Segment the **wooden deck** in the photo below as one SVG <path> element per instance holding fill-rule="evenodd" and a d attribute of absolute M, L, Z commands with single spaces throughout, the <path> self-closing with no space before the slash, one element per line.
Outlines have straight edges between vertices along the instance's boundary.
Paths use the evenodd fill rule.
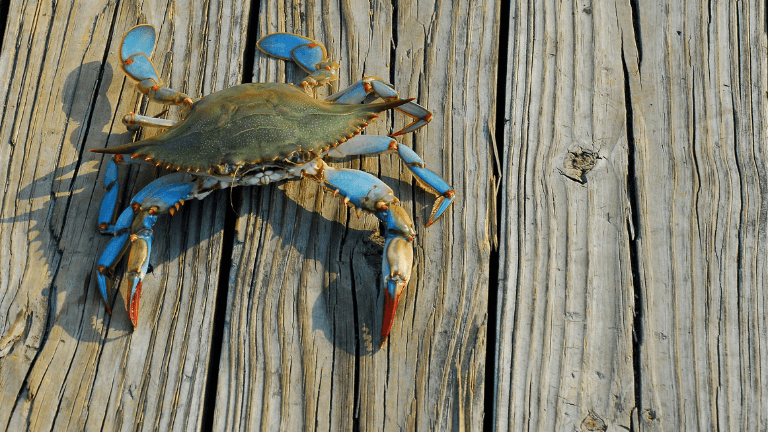
<path fill-rule="evenodd" d="M 0 178 L 5 178 L 0 219 L 0 430 L 260 430 L 735 431 L 768 429 L 768 92 L 768 26 L 765 2 L 501 1 L 296 2 L 66 0 L 9 3 L 0 57 Z M 391 186 L 414 218 L 418 232 L 413 273 L 388 344 L 378 347 L 381 316 L 379 224 L 373 216 L 358 217 L 311 180 L 221 191 L 157 222 L 150 271 L 145 280 L 138 328 L 133 331 L 125 310 L 125 279 L 108 315 L 97 290 L 93 266 L 109 238 L 96 232 L 106 158 L 87 150 L 130 142 L 154 131 L 127 132 L 120 119 L 131 110 L 154 115 L 164 107 L 145 101 L 119 67 L 117 48 L 127 29 L 145 21 L 159 29 L 154 59 L 165 85 L 199 96 L 244 82 L 299 82 L 304 74 L 294 66 L 259 54 L 254 42 L 264 34 L 281 30 L 314 37 L 342 65 L 339 83 L 318 92 L 321 97 L 366 75 L 380 75 L 435 113 L 430 125 L 402 139 L 455 188 L 459 197 L 445 218 L 425 228 L 434 197 L 420 189 L 397 157 L 349 158 L 338 164 L 375 173 Z M 148 166 L 121 170 L 125 200 L 162 172 Z M 391 114 L 368 128 L 369 133 L 387 134 L 408 120 Z"/>

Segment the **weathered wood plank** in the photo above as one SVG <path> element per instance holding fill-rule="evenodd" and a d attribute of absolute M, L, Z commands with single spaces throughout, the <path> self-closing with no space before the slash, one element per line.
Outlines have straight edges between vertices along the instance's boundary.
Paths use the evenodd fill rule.
<path fill-rule="evenodd" d="M 766 145 L 766 65 L 765 2 L 695 2 L 686 5 L 653 1 L 638 11 L 640 51 L 627 60 L 636 147 L 639 276 L 644 310 L 640 352 L 641 378 L 640 425 L 649 431 L 689 428 L 693 430 L 765 430 L 768 424 L 766 357 L 768 319 L 765 296 L 768 217 L 766 195 L 768 149 Z"/>
<path fill-rule="evenodd" d="M 628 5 L 610 1 L 590 3 L 538 1 L 512 3 L 508 56 L 500 262 L 498 310 L 495 425 L 497 430 L 607 430 L 627 430 L 634 402 L 632 350 L 633 300 L 628 224 L 629 214 L 627 192 L 628 150 L 622 55 L 622 35 L 631 35 L 631 21 L 625 21 Z M 598 158 L 582 177 L 567 164 L 576 156 L 588 159 L 591 152 Z"/>
<path fill-rule="evenodd" d="M 768 215 L 766 204 L 766 65 L 765 2 L 696 2 L 692 3 L 607 1 L 584 3 L 513 2 L 509 36 L 500 276 L 494 427 L 500 430 L 763 430 L 768 425 L 766 359 L 766 254 L 768 247 Z M 569 150 L 595 150 L 601 158 L 585 176 L 584 186 L 561 174 Z"/>
<path fill-rule="evenodd" d="M 0 153 L 6 186 L 3 197 L 0 262 L 4 268 L 0 280 L 0 335 L 20 315 L 25 315 L 23 336 L 3 351 L 0 361 L 0 425 L 7 430 L 38 430 L 199 429 L 202 399 L 207 378 L 213 309 L 217 286 L 226 193 L 200 203 L 191 203 L 177 219 L 160 221 L 155 229 L 157 238 L 151 262 L 155 270 L 146 278 L 138 330 L 131 332 L 124 305 L 125 288 L 113 305 L 114 315 L 107 316 L 92 275 L 96 258 L 109 239 L 96 234 L 96 214 L 102 194 L 102 158 L 86 150 L 132 141 L 121 122 L 122 115 L 137 109 L 138 94 L 119 68 L 116 50 L 124 31 L 140 22 L 150 22 L 160 30 L 155 61 L 168 85 L 193 93 L 205 93 L 239 83 L 243 37 L 247 26 L 248 4 L 198 2 L 183 10 L 174 3 L 101 2 L 100 0 L 47 3 L 14 3 L 11 7 L 2 53 L 3 110 Z M 142 168 L 120 176 L 133 193 L 153 176 L 152 169 Z M 150 114 L 163 109 L 150 104 Z"/>
<path fill-rule="evenodd" d="M 388 344 L 378 349 L 383 297 L 379 294 L 380 247 L 367 238 L 379 228 L 373 217 L 357 218 L 310 181 L 244 191 L 235 244 L 215 424 L 215 429 L 312 430 L 450 429 L 478 430 L 482 426 L 489 253 L 488 188 L 483 179 L 490 175 L 491 141 L 487 125 L 494 122 L 495 79 L 498 2 L 477 3 L 468 16 L 469 3 L 398 2 L 396 10 L 390 2 L 264 2 L 260 5 L 259 36 L 276 30 L 305 34 L 327 45 L 330 55 L 342 65 L 338 87 L 349 85 L 364 74 L 390 78 L 403 97 L 413 96 L 436 114 L 430 125 L 403 140 L 424 158 L 428 166 L 452 183 L 461 196 L 448 215 L 429 230 L 424 227 L 434 198 L 413 185 L 413 180 L 396 157 L 352 159 L 341 164 L 381 175 L 413 213 L 419 234 L 414 273 Z M 258 57 L 255 74 L 259 81 L 283 80 L 283 62 Z M 391 115 L 368 132 L 384 134 L 391 130 Z M 287 66 L 288 81 L 298 79 L 292 66 Z M 396 115 L 393 123 L 401 126 L 405 120 Z"/>

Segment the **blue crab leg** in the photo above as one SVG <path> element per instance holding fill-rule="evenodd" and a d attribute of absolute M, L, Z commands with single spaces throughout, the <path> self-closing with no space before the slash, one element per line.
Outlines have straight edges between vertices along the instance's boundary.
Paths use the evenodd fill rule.
<path fill-rule="evenodd" d="M 104 185 L 106 192 L 101 202 L 98 217 L 98 226 L 101 233 L 112 233 L 114 228 L 111 224 L 113 220 L 117 198 L 119 192 L 117 163 L 123 160 L 123 155 L 114 155 L 109 161 L 105 170 L 104 181 Z"/>
<path fill-rule="evenodd" d="M 348 87 L 328 97 L 326 101 L 338 103 L 351 104 L 361 103 L 367 100 L 370 94 L 387 101 L 400 99 L 398 93 L 393 86 L 385 82 L 382 78 L 374 76 L 365 76 L 362 79 Z M 402 129 L 392 134 L 393 137 L 412 132 L 424 126 L 431 121 L 433 117 L 432 113 L 417 103 L 412 101 L 400 106 L 395 109 L 405 114 L 414 119 L 412 122 Z"/>
<path fill-rule="evenodd" d="M 140 92 L 147 95 L 154 101 L 177 105 L 185 104 L 190 107 L 197 99 L 183 93 L 161 86 L 161 80 L 150 58 L 153 51 L 156 39 L 156 33 L 154 27 L 146 24 L 133 27 L 124 35 L 120 45 L 121 69 L 132 79 L 137 82 L 137 87 Z"/>
<path fill-rule="evenodd" d="M 129 315 L 135 329 L 137 325 L 138 309 L 138 302 L 141 290 L 141 282 L 146 274 L 148 267 L 153 232 L 150 227 L 156 222 L 156 215 L 143 211 L 135 218 L 133 209 L 129 207 L 125 209 L 121 216 L 120 220 L 127 222 L 127 226 L 123 225 L 116 229 L 115 236 L 107 246 L 98 260 L 96 270 L 98 284 L 101 295 L 109 313 L 111 314 L 108 298 L 108 291 L 111 284 L 110 279 L 115 267 L 130 246 L 128 266 L 129 277 L 132 277 L 132 285 L 127 300 Z M 135 229 L 134 219 L 141 224 L 137 232 L 131 233 L 130 231 Z"/>
<path fill-rule="evenodd" d="M 289 33 L 280 33 L 267 34 L 256 43 L 260 50 L 269 55 L 286 61 L 292 60 L 309 74 L 300 84 L 310 96 L 315 86 L 327 84 L 338 79 L 337 74 L 339 67 L 337 63 L 329 60 L 324 45 L 306 37 Z"/>
<path fill-rule="evenodd" d="M 324 182 L 326 186 L 333 190 L 335 194 L 341 194 L 344 198 L 344 203 L 358 209 L 374 213 L 387 209 L 388 205 L 399 202 L 390 188 L 378 178 L 368 173 L 354 169 L 334 168 L 326 165 L 323 172 Z"/>
<path fill-rule="evenodd" d="M 324 53 L 325 49 L 322 45 L 309 38 L 291 33 L 281 32 L 277 32 L 266 35 L 257 41 L 258 48 L 263 52 L 269 55 L 286 61 L 293 60 L 291 53 L 297 46 L 314 44 L 319 45 Z"/>
<path fill-rule="evenodd" d="M 139 129 L 141 127 L 152 127 L 169 128 L 179 122 L 175 120 L 140 115 L 132 112 L 123 117 L 122 121 L 128 130 L 134 131 Z"/>
<path fill-rule="evenodd" d="M 118 170 L 117 165 L 124 163 L 138 163 L 131 159 L 128 155 L 117 154 L 110 158 L 105 171 L 104 182 L 104 186 L 107 191 L 101 201 L 98 217 L 98 227 L 101 233 L 109 234 L 114 232 L 115 226 L 111 224 L 113 223 L 119 190 L 118 177 Z"/>
<path fill-rule="evenodd" d="M 110 159 L 105 170 L 104 185 L 107 191 L 101 202 L 98 217 L 98 227 L 100 232 L 104 234 L 110 234 L 115 232 L 117 228 L 112 223 L 117 203 L 117 197 L 119 192 L 118 175 L 118 164 L 124 164 L 128 163 L 137 164 L 144 164 L 148 162 L 142 160 L 138 160 L 129 155 L 117 154 Z M 181 181 L 184 175 L 181 171 L 156 179 L 139 192 L 132 200 L 130 204 L 134 209 L 145 197 L 159 188 L 170 183 Z"/>
<path fill-rule="evenodd" d="M 303 167 L 305 176 L 311 176 L 321 181 L 324 185 L 343 197 L 345 204 L 357 209 L 359 215 L 361 210 L 373 213 L 386 225 L 386 241 L 383 254 L 382 267 L 383 282 L 385 286 L 385 295 L 381 334 L 381 346 L 385 343 L 392 327 L 400 298 L 410 278 L 413 259 L 413 243 L 415 236 L 415 230 L 411 219 L 403 208 L 398 205 L 398 200 L 391 189 L 378 178 L 365 172 L 352 169 L 334 168 L 327 165 L 321 160 L 316 160 L 313 167 L 308 164 Z"/>
<path fill-rule="evenodd" d="M 128 76 L 137 81 L 151 80 L 156 84 L 160 84 L 160 79 L 156 70 L 150 59 L 153 52 L 156 40 L 156 33 L 153 26 L 146 24 L 142 24 L 134 27 L 128 30 L 121 41 L 120 50 L 121 67 Z"/>
<path fill-rule="evenodd" d="M 155 180 L 137 194 L 132 200 L 132 204 L 123 211 L 112 229 L 114 236 L 98 260 L 96 269 L 99 288 L 103 299 L 110 313 L 108 302 L 108 291 L 110 284 L 110 277 L 117 263 L 129 247 L 128 274 L 131 279 L 131 287 L 127 300 L 129 315 L 134 328 L 138 325 L 138 307 L 142 282 L 147 272 L 153 236 L 152 228 L 159 214 L 169 213 L 173 214 L 185 200 L 206 196 L 208 192 L 202 193 L 197 192 L 197 183 L 182 173 L 173 173 Z"/>
<path fill-rule="evenodd" d="M 393 325 L 400 298 L 410 279 L 413 259 L 413 244 L 415 233 L 412 221 L 403 208 L 398 205 L 390 205 L 387 210 L 377 213 L 378 217 L 387 224 L 387 233 L 382 262 L 382 274 L 386 283 L 380 346 L 384 346 Z"/>
<path fill-rule="evenodd" d="M 116 264 L 124 253 L 127 247 L 126 241 L 129 235 L 128 231 L 134 219 L 134 211 L 130 208 L 126 208 L 122 213 L 113 227 L 114 237 L 109 243 L 98 260 L 96 268 L 97 272 L 97 278 L 99 289 L 108 312 L 111 314 L 111 310 L 108 299 L 109 277 L 112 273 Z"/>
<path fill-rule="evenodd" d="M 422 159 L 409 147 L 400 143 L 389 137 L 369 135 L 360 135 L 352 138 L 327 152 L 326 155 L 332 157 L 342 157 L 354 155 L 373 155 L 390 152 L 397 152 L 400 157 L 406 164 L 420 185 L 426 190 L 437 196 L 427 227 L 438 220 L 450 206 L 454 199 L 455 193 L 448 183 L 426 167 Z"/>
<path fill-rule="evenodd" d="M 127 308 L 129 313 L 129 317 L 135 330 L 138 324 L 139 301 L 141 292 L 141 288 L 143 279 L 146 275 L 148 269 L 153 235 L 152 227 L 156 221 L 157 216 L 148 212 L 142 212 L 141 218 L 142 226 L 138 231 L 130 234 L 130 250 L 127 267 L 128 275 L 131 281 L 131 286 L 130 291 L 127 297 Z"/>

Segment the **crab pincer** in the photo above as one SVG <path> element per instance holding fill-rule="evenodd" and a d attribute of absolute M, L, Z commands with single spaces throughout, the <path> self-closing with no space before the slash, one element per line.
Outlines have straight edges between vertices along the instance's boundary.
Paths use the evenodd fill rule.
<path fill-rule="evenodd" d="M 393 325 L 400 298 L 410 279 L 413 260 L 413 243 L 416 233 L 411 218 L 399 203 L 391 188 L 378 178 L 362 171 L 332 167 L 322 164 L 321 169 L 323 183 L 337 194 L 344 197 L 345 202 L 358 210 L 374 214 L 386 225 L 386 238 L 382 260 L 382 275 L 385 288 L 384 305 L 381 333 L 381 346 L 385 343 Z"/>
<path fill-rule="evenodd" d="M 385 285 L 385 293 L 380 344 L 383 346 L 388 337 L 393 325 L 400 298 L 408 284 L 411 274 L 413 259 L 413 244 L 415 233 L 412 221 L 403 208 L 399 205 L 391 206 L 381 215 L 387 227 L 387 235 L 383 253 L 382 270 Z"/>
<path fill-rule="evenodd" d="M 110 312 L 108 293 L 114 268 L 125 252 L 129 251 L 127 271 L 132 284 L 126 300 L 129 317 L 135 329 L 138 325 L 138 314 L 142 283 L 148 269 L 153 237 L 153 228 L 159 214 L 168 213 L 173 214 L 184 201 L 195 196 L 196 183 L 184 182 L 181 176 L 168 175 L 155 180 L 134 197 L 130 206 L 123 211 L 115 224 L 106 231 L 114 236 L 97 263 L 97 281 L 102 298 Z"/>

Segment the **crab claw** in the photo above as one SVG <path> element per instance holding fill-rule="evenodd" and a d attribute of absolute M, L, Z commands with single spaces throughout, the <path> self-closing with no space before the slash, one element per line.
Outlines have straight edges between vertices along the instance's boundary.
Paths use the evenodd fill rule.
<path fill-rule="evenodd" d="M 382 274 L 385 287 L 385 296 L 381 335 L 381 346 L 385 343 L 393 325 L 400 298 L 410 278 L 413 259 L 413 243 L 415 236 L 415 230 L 411 218 L 399 204 L 392 190 L 378 178 L 362 171 L 327 166 L 322 160 L 318 160 L 316 169 L 318 179 L 334 191 L 334 195 L 343 195 L 345 204 L 373 213 L 385 224 L 387 233 L 382 262 Z"/>
<path fill-rule="evenodd" d="M 134 329 L 138 326 L 139 298 L 140 300 L 142 282 L 147 273 L 153 236 L 153 232 L 150 228 L 156 220 L 156 215 L 145 214 L 143 218 L 143 224 L 145 228 L 141 229 L 136 233 L 130 235 L 131 247 L 128 262 L 128 275 L 131 279 L 131 289 L 126 302 L 130 319 Z"/>
<path fill-rule="evenodd" d="M 134 219 L 134 213 L 131 208 L 127 208 L 121 214 L 114 225 L 110 227 L 110 232 L 114 234 L 114 238 L 109 243 L 102 253 L 97 262 L 97 280 L 102 299 L 109 313 L 111 314 L 111 307 L 109 306 L 108 291 L 111 284 L 111 276 L 115 266 L 127 249 L 128 231 L 132 224 Z"/>
<path fill-rule="evenodd" d="M 382 262 L 382 272 L 386 286 L 382 323 L 381 336 L 381 346 L 383 346 L 387 339 L 393 325 L 400 298 L 409 281 L 411 273 L 413 257 L 413 247 L 411 242 L 402 237 L 395 236 L 387 239 L 384 250 L 384 254 Z"/>
<path fill-rule="evenodd" d="M 377 215 L 387 224 L 387 238 L 384 249 L 382 264 L 382 273 L 385 285 L 385 295 L 381 334 L 381 347 L 385 343 L 393 325 L 400 298 L 410 279 L 413 259 L 413 242 L 415 234 L 412 221 L 404 209 L 398 205 L 392 205 Z"/>
<path fill-rule="evenodd" d="M 351 155 L 370 155 L 388 152 L 397 152 L 400 157 L 410 170 L 420 185 L 426 190 L 437 196 L 427 226 L 431 225 L 443 216 L 452 203 L 455 197 L 455 192 L 448 183 L 432 171 L 426 168 L 422 159 L 409 147 L 400 143 L 389 137 L 366 135 L 356 136 L 327 152 L 329 157 L 343 157 Z M 357 177 L 341 183 L 342 185 L 359 183 Z"/>
<path fill-rule="evenodd" d="M 110 226 L 110 231 L 114 236 L 98 260 L 96 269 L 98 285 L 100 292 L 109 312 L 108 293 L 111 283 L 111 276 L 118 261 L 130 247 L 128 263 L 128 275 L 131 280 L 131 287 L 126 301 L 129 317 L 135 330 L 138 324 L 139 301 L 141 293 L 142 282 L 147 273 L 153 237 L 153 227 L 159 214 L 172 213 L 186 200 L 204 195 L 198 193 L 196 182 L 186 180 L 183 173 L 173 173 L 155 180 L 134 196 L 130 206 L 123 211 L 114 226 Z"/>

